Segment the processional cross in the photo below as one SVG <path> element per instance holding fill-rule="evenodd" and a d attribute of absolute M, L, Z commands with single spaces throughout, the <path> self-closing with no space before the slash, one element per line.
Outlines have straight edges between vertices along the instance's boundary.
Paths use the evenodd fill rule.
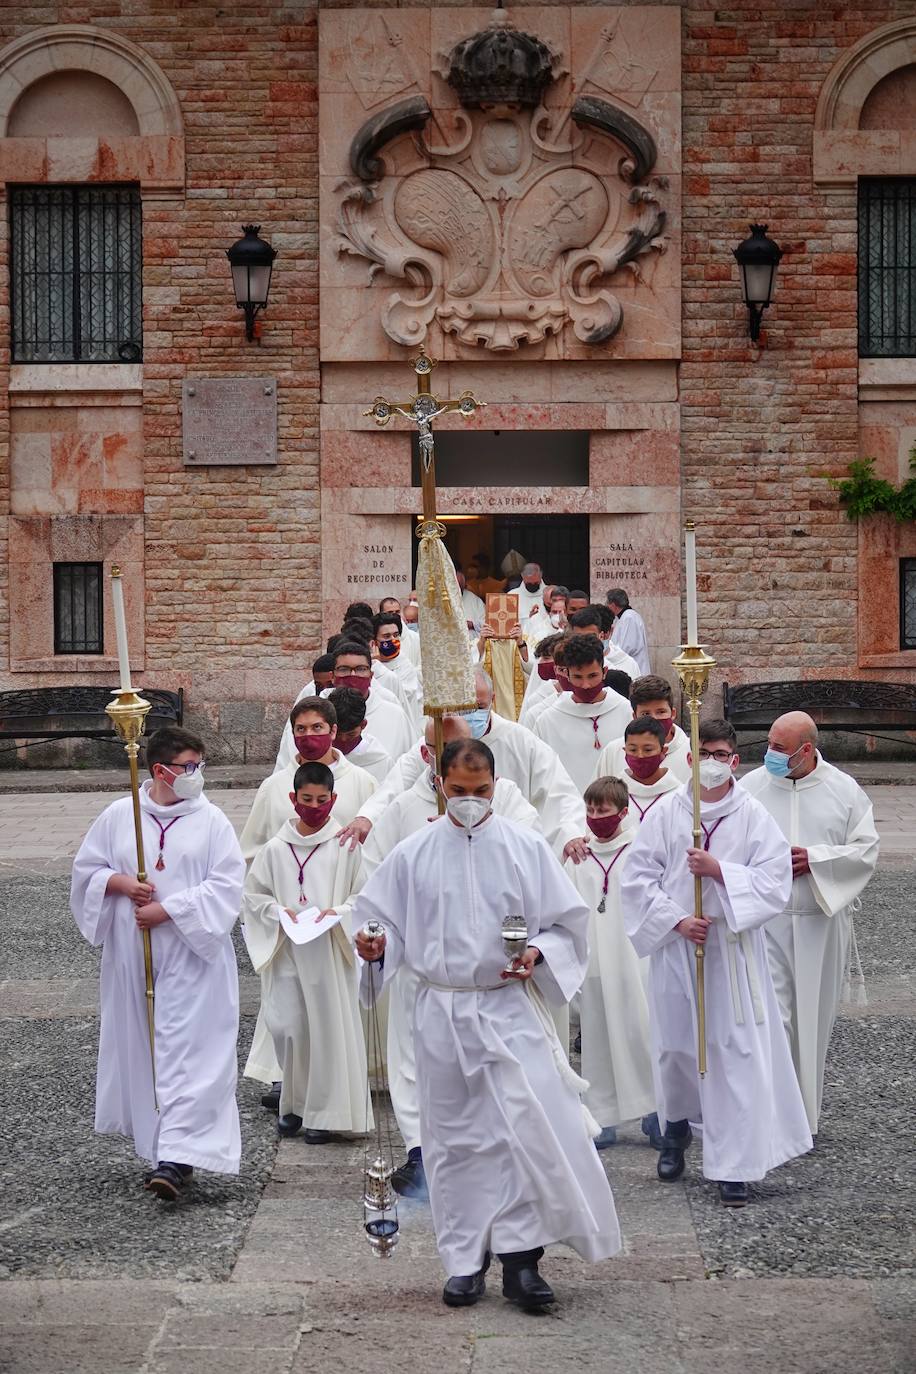
<path fill-rule="evenodd" d="M 423 520 L 418 532 L 421 538 L 433 534 L 423 527 L 436 522 L 436 502 L 434 440 L 431 422 L 443 413 L 456 412 L 467 418 L 487 403 L 477 401 L 470 390 L 463 391 L 457 399 L 440 399 L 431 390 L 431 373 L 438 362 L 421 351 L 418 357 L 410 362 L 417 376 L 417 394 L 410 400 L 393 402 L 379 395 L 365 415 L 373 418 L 380 427 L 387 425 L 393 415 L 397 414 L 415 423 L 418 427 L 423 508 Z M 446 532 L 440 528 L 440 536 Z"/>
<path fill-rule="evenodd" d="M 417 532 L 420 544 L 417 566 L 417 587 L 424 578 L 428 590 L 425 598 L 420 598 L 420 643 L 424 688 L 424 712 L 434 720 L 436 768 L 439 772 L 443 745 L 442 716 L 452 711 L 473 708 L 476 697 L 467 649 L 467 637 L 455 571 L 444 545 L 445 526 L 437 519 L 433 421 L 443 413 L 454 412 L 468 418 L 484 405 L 467 389 L 456 399 L 441 399 L 431 391 L 430 378 L 436 362 L 423 351 L 410 363 L 417 377 L 417 393 L 407 401 L 391 401 L 379 395 L 365 414 L 383 428 L 396 414 L 418 425 L 423 513 Z M 440 815 L 445 807 L 440 793 L 437 798 Z"/>

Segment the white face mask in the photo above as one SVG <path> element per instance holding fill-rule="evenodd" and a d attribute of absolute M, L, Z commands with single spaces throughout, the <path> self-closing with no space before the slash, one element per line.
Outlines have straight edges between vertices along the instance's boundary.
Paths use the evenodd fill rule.
<path fill-rule="evenodd" d="M 198 769 L 191 774 L 178 773 L 169 784 L 176 796 L 183 800 L 197 799 L 203 791 L 205 778 L 202 771 Z"/>
<path fill-rule="evenodd" d="M 701 785 L 704 789 L 711 790 L 720 786 L 730 779 L 732 772 L 730 763 L 717 762 L 714 758 L 700 761 L 699 768 L 699 777 Z"/>
<path fill-rule="evenodd" d="M 478 797 L 463 796 L 447 798 L 446 803 L 447 812 L 452 819 L 469 831 L 482 821 L 490 812 L 492 805 L 491 799 Z"/>

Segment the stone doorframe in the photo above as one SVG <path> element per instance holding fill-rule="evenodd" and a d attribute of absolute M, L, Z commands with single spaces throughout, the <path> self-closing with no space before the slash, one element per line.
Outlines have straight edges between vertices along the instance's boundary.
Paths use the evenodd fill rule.
<path fill-rule="evenodd" d="M 439 509 L 442 514 L 588 514 L 591 526 L 591 595 L 600 600 L 612 586 L 624 586 L 647 622 L 655 669 L 668 674 L 680 637 L 681 574 L 679 408 L 675 400 L 658 402 L 494 403 L 470 423 L 472 429 L 586 430 L 590 431 L 589 487 L 453 487 L 440 489 Z M 414 518 L 419 510 L 419 490 L 411 486 L 411 435 L 405 430 L 379 433 L 358 404 L 331 401 L 321 405 L 321 462 L 322 588 L 326 635 L 337 630 L 345 605 L 356 599 L 375 603 L 387 592 L 403 597 L 409 589 Z M 442 419 L 442 427 L 457 428 L 462 421 Z"/>

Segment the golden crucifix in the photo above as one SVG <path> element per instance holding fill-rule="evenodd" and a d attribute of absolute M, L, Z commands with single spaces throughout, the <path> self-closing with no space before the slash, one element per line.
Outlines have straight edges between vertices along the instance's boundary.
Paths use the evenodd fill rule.
<path fill-rule="evenodd" d="M 418 425 L 423 513 L 417 532 L 420 543 L 417 564 L 417 586 L 426 581 L 427 595 L 420 599 L 419 626 L 424 692 L 424 712 L 433 719 L 435 734 L 436 772 L 440 771 L 443 743 L 442 715 L 473 708 L 476 701 L 459 590 L 453 566 L 444 545 L 445 527 L 437 518 L 434 451 L 433 420 L 445 412 L 455 412 L 469 418 L 485 403 L 477 401 L 469 390 L 462 393 L 456 400 L 439 398 L 431 391 L 430 378 L 436 362 L 423 352 L 410 363 L 417 376 L 417 394 L 410 400 L 394 402 L 379 396 L 364 414 L 383 428 L 396 414 Z M 440 815 L 445 808 L 441 792 L 437 797 Z"/>
<path fill-rule="evenodd" d="M 433 420 L 445 412 L 457 412 L 465 417 L 470 417 L 486 403 L 476 400 L 470 390 L 465 391 L 456 399 L 441 399 L 432 393 L 430 379 L 437 361 L 422 352 L 410 363 L 417 376 L 417 394 L 409 401 L 393 402 L 379 396 L 364 414 L 373 418 L 380 427 L 386 425 L 395 413 L 416 423 L 418 427 L 423 508 L 423 525 L 436 522 L 436 501 Z M 418 533 L 423 537 L 422 525 Z"/>

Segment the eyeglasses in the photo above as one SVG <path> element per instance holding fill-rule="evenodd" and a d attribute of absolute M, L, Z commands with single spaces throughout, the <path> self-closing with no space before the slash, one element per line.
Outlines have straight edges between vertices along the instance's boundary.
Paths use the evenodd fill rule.
<path fill-rule="evenodd" d="M 734 756 L 732 751 L 718 750 L 710 752 L 701 748 L 698 752 L 698 756 L 701 761 L 715 760 L 720 763 L 728 763 Z"/>
<path fill-rule="evenodd" d="M 341 677 L 356 676 L 368 676 L 371 672 L 370 668 L 366 666 L 348 667 L 340 665 L 335 667 L 334 672 L 335 676 Z"/>
<path fill-rule="evenodd" d="M 182 764 L 165 764 L 161 765 L 177 776 L 179 773 L 183 773 L 187 776 L 192 776 L 198 771 L 203 773 L 206 767 L 206 763 L 202 761 L 198 763 L 190 762 Z"/>

